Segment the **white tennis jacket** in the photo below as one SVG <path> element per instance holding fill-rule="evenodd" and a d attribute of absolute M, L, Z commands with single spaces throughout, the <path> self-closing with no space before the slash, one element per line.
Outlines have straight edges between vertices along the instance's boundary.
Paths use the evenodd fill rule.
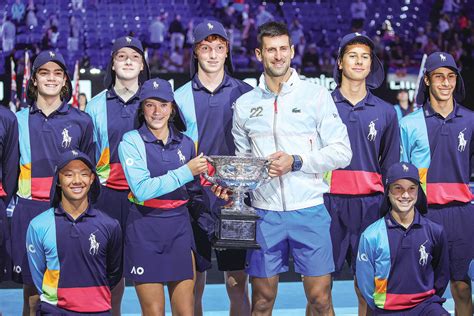
<path fill-rule="evenodd" d="M 331 96 L 326 88 L 300 79 L 296 71 L 292 69 L 292 74 L 288 81 L 284 83 L 278 95 L 271 92 L 266 86 L 264 75 L 261 75 L 259 85 L 251 91 L 238 98 L 235 104 L 234 111 L 232 132 L 236 147 L 236 154 L 250 154 L 257 157 L 266 157 L 275 152 L 282 151 L 292 155 L 301 155 L 303 163 L 300 171 L 290 172 L 263 185 L 252 193 L 252 205 L 258 208 L 275 211 L 288 211 L 301 209 L 318 205 L 323 203 L 323 194 L 328 191 L 328 186 L 323 180 L 324 172 L 348 166 L 352 157 L 352 153 L 346 127 L 339 117 L 338 112 Z"/>

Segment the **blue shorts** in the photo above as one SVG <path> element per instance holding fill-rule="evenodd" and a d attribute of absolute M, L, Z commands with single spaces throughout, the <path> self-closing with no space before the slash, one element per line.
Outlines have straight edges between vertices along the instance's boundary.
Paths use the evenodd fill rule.
<path fill-rule="evenodd" d="M 324 205 L 322 204 L 313 207 L 291 211 L 269 211 L 256 209 L 260 218 L 257 222 L 257 229 L 256 238 L 262 249 L 247 250 L 246 267 L 246 272 L 253 277 L 268 278 L 287 271 L 290 253 L 293 257 L 296 272 L 305 276 L 321 276 L 334 272 L 334 265 L 331 240 L 329 231 L 331 219 Z"/>
<path fill-rule="evenodd" d="M 473 227 L 474 219 L 474 204 L 468 203 L 464 204 L 443 206 L 439 205 L 429 205 L 427 216 L 429 219 L 443 226 L 445 232 L 448 240 L 450 269 L 450 279 L 456 281 L 469 281 L 470 279 L 468 275 L 469 265 L 474 256 L 474 231 Z"/>
<path fill-rule="evenodd" d="M 359 240 L 362 233 L 368 226 L 380 218 L 380 207 L 383 200 L 383 194 L 365 195 L 342 195 L 324 194 L 324 203 L 330 214 L 332 219 L 330 232 L 332 241 L 335 266 L 335 269 L 338 274 L 342 269 L 346 260 L 355 275 L 355 266 Z"/>

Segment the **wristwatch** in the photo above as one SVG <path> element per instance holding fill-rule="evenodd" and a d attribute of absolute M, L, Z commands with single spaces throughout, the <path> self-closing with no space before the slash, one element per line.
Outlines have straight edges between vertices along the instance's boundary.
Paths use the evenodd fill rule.
<path fill-rule="evenodd" d="M 303 161 L 301 157 L 302 156 L 296 155 L 292 155 L 294 161 L 293 162 L 292 167 L 292 171 L 299 171 L 302 167 Z"/>

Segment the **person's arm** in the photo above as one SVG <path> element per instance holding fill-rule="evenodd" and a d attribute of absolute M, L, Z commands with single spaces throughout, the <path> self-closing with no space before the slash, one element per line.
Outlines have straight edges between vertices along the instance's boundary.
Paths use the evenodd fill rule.
<path fill-rule="evenodd" d="M 380 146 L 380 163 L 383 179 L 385 179 L 386 173 L 389 167 L 395 163 L 399 162 L 400 158 L 400 131 L 396 112 L 394 108 L 392 107 L 387 119 L 388 124 L 382 136 Z"/>
<path fill-rule="evenodd" d="M 372 250 L 369 242 L 364 232 L 361 236 L 359 245 L 357 258 L 356 271 L 357 285 L 365 300 L 372 310 L 375 308 L 375 304 L 373 295 L 375 291 L 375 261 L 374 259 L 375 255 Z"/>
<path fill-rule="evenodd" d="M 6 195 L 4 199 L 6 205 L 8 205 L 17 188 L 19 171 L 19 146 L 18 139 L 19 137 L 18 124 L 16 119 L 13 119 L 10 125 L 7 130 L 8 130 L 7 134 L 5 135 L 4 142 L 1 155 L 2 155 L 2 178 L 3 182 L 2 185 Z"/>
<path fill-rule="evenodd" d="M 318 101 L 322 103 L 321 110 L 321 119 L 316 128 L 322 145 L 320 149 L 315 148 L 310 154 L 305 154 L 301 155 L 303 162 L 301 171 L 307 173 L 322 173 L 336 169 L 345 167 L 350 164 L 352 157 L 352 152 L 346 127 L 339 116 L 337 109 L 331 96 L 327 90 L 323 90 Z"/>
<path fill-rule="evenodd" d="M 30 271 L 32 276 L 33 281 L 38 293 L 42 294 L 42 284 L 44 276 L 47 266 L 46 257 L 41 239 L 36 231 L 32 225 L 30 224 L 27 231 L 26 240 L 26 249 Z"/>
<path fill-rule="evenodd" d="M 436 244 L 433 250 L 433 257 L 431 263 L 433 268 L 434 274 L 434 287 L 437 295 L 441 297 L 444 293 L 450 279 L 449 260 L 448 243 L 446 235 L 444 231 L 445 230 L 441 230 Z"/>
<path fill-rule="evenodd" d="M 191 181 L 194 179 L 190 168 L 186 165 L 170 171 L 161 176 L 155 177 L 151 177 L 150 173 L 147 167 L 145 147 L 137 131 L 135 130 L 124 135 L 123 139 L 119 145 L 118 149 L 120 161 L 122 166 L 128 183 L 133 194 L 137 200 L 141 202 L 158 197 L 171 192 Z"/>
<path fill-rule="evenodd" d="M 108 242 L 107 252 L 106 267 L 108 283 L 110 288 L 112 289 L 118 284 L 122 277 L 122 232 L 118 221 L 114 220 L 114 226 L 111 232 L 110 238 Z"/>

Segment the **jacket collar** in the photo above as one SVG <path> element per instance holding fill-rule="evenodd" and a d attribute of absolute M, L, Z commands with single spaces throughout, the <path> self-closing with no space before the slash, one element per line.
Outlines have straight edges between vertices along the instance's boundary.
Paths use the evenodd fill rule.
<path fill-rule="evenodd" d="M 291 73 L 290 78 L 285 82 L 282 83 L 282 87 L 280 91 L 279 95 L 282 95 L 290 93 L 297 86 L 301 80 L 299 77 L 299 75 L 295 69 L 291 68 L 290 67 Z M 259 84 L 258 86 L 262 91 L 265 94 L 275 95 L 267 86 L 264 73 L 262 73 L 259 79 Z"/>

